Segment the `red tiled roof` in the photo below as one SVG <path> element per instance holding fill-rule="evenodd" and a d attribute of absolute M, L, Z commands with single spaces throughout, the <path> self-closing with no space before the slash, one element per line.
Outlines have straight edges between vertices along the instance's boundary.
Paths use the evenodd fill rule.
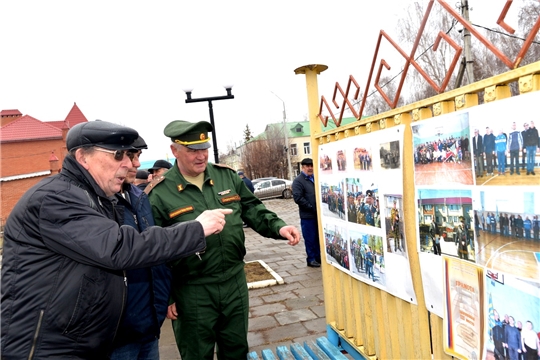
<path fill-rule="evenodd" d="M 25 115 L 20 118 L 0 128 L 0 142 L 13 142 L 18 141 L 39 140 L 62 139 L 62 130 L 36 119 L 28 115 Z"/>
<path fill-rule="evenodd" d="M 76 125 L 83 122 L 88 122 L 88 121 L 76 104 L 75 102 L 72 108 L 68 114 L 65 120 L 68 126 L 68 128 L 71 128 Z"/>
<path fill-rule="evenodd" d="M 62 129 L 64 127 L 65 123 L 65 121 L 64 120 L 60 120 L 58 121 L 47 121 L 46 123 L 59 129 Z"/>
<path fill-rule="evenodd" d="M 22 115 L 18 109 L 8 109 L 6 110 L 1 110 L 0 112 L 0 116 L 17 115 Z"/>

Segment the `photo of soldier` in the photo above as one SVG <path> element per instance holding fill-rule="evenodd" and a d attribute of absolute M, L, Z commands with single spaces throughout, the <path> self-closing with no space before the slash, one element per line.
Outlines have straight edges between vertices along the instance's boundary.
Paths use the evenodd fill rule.
<path fill-rule="evenodd" d="M 380 236 L 372 235 L 359 230 L 349 229 L 349 242 L 351 247 L 350 251 L 351 257 L 351 265 L 350 269 L 352 274 L 361 279 L 372 283 L 374 282 L 386 287 L 386 278 L 383 245 L 383 238 Z"/>
<path fill-rule="evenodd" d="M 345 199 L 343 183 L 341 182 L 331 184 L 326 182 L 321 182 L 321 193 L 323 196 L 322 212 L 324 216 L 328 216 L 334 218 L 345 220 L 348 215 L 345 211 Z"/>
<path fill-rule="evenodd" d="M 418 242 L 421 252 L 437 255 L 443 254 L 475 262 L 475 234 L 473 229 L 474 215 L 472 203 L 472 191 L 459 189 L 451 190 L 418 189 L 418 229 L 419 237 Z"/>
<path fill-rule="evenodd" d="M 401 214 L 402 204 L 402 198 L 395 196 L 384 196 L 384 199 L 386 206 L 384 210 L 385 214 L 385 225 L 387 240 L 387 252 L 391 252 L 405 255 L 405 247 L 403 223 Z"/>
<path fill-rule="evenodd" d="M 324 232 L 326 258 L 328 262 L 338 265 L 346 270 L 350 270 L 349 254 L 348 245 L 345 235 L 346 230 L 337 225 L 325 224 L 323 228 Z"/>
<path fill-rule="evenodd" d="M 386 143 L 381 143 L 379 152 L 380 154 L 380 159 L 381 169 L 397 169 L 401 167 L 400 150 L 400 146 L 399 141 L 393 141 Z"/>

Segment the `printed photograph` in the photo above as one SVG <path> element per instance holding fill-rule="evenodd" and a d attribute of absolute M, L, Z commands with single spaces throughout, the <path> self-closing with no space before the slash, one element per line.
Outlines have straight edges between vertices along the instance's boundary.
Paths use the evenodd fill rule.
<path fill-rule="evenodd" d="M 427 120 L 417 125 L 412 125 L 414 154 L 415 185 L 448 185 L 455 184 L 474 185 L 472 160 L 469 154 L 469 113 L 443 115 L 436 119 Z"/>
<path fill-rule="evenodd" d="M 373 170 L 372 159 L 372 153 L 370 148 L 356 147 L 353 152 L 354 156 L 354 166 L 355 170 L 368 171 Z"/>
<path fill-rule="evenodd" d="M 346 229 L 338 225 L 327 223 L 323 225 L 323 227 L 325 242 L 325 250 L 327 262 L 331 263 L 346 270 L 350 270 L 349 263 L 349 258 L 348 243 L 346 237 Z"/>
<path fill-rule="evenodd" d="M 386 251 L 389 253 L 394 253 L 406 256 L 406 249 L 405 232 L 403 226 L 403 203 L 401 195 L 383 195 L 384 203 L 383 213 L 385 218 L 385 227 L 386 231 L 387 247 Z"/>
<path fill-rule="evenodd" d="M 377 187 L 371 179 L 371 177 L 364 177 L 360 178 L 345 178 L 346 197 L 347 203 L 347 221 L 352 223 L 380 228 L 381 226 L 378 191 Z"/>
<path fill-rule="evenodd" d="M 428 253 L 439 256 L 443 254 L 452 256 L 475 263 L 475 241 L 473 228 L 473 210 L 471 190 L 464 190 L 460 189 L 450 190 L 421 189 L 417 190 L 419 248 L 421 252 Z"/>
<path fill-rule="evenodd" d="M 484 344 L 485 354 L 483 358 L 488 360 L 505 359 L 540 359 L 540 348 L 539 344 L 540 324 L 540 283 L 516 278 L 508 274 L 487 270 L 485 279 L 486 299 L 484 329 Z"/>
<path fill-rule="evenodd" d="M 380 159 L 381 169 L 385 170 L 386 169 L 398 169 L 401 167 L 400 150 L 400 146 L 399 141 L 391 141 L 393 142 L 381 143 L 380 146 Z"/>
<path fill-rule="evenodd" d="M 540 279 L 540 196 L 537 187 L 518 187 L 509 192 L 507 187 L 481 187 L 479 191 L 473 192 L 473 216 L 474 230 L 478 245 L 477 262 L 497 271 L 513 274 L 523 278 Z"/>
<path fill-rule="evenodd" d="M 327 216 L 333 218 L 345 220 L 345 200 L 343 183 L 340 181 L 333 183 L 326 181 L 321 181 L 321 190 L 322 204 L 321 204 L 323 216 Z"/>
<path fill-rule="evenodd" d="M 350 269 L 352 273 L 361 279 L 381 284 L 382 286 L 386 286 L 385 264 L 384 260 L 383 243 L 383 237 L 369 234 L 356 230 L 350 229 L 349 232 L 350 254 L 351 254 Z"/>

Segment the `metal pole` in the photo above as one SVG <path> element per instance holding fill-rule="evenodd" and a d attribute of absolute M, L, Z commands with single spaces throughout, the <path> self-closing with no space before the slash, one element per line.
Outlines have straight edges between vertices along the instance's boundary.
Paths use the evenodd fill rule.
<path fill-rule="evenodd" d="M 472 52 L 471 35 L 470 31 L 466 28 L 463 29 L 464 43 L 464 52 L 466 64 L 466 71 L 469 82 L 470 85 L 475 82 L 473 70 L 473 63 Z M 462 11 L 463 17 L 466 21 L 470 23 L 469 16 L 469 9 L 468 0 L 461 0 Z"/>
<path fill-rule="evenodd" d="M 219 162 L 219 157 L 218 153 L 217 142 L 216 131 L 214 121 L 213 106 L 212 101 L 209 100 L 208 103 L 210 119 L 211 124 L 213 128 L 212 133 L 213 135 L 212 139 L 214 151 L 214 155 L 215 163 L 218 164 Z"/>
<path fill-rule="evenodd" d="M 277 95 L 273 92 L 271 91 L 278 99 L 282 101 L 283 107 L 283 120 L 284 134 L 284 138 L 286 150 L 286 155 L 288 170 L 289 178 L 292 182 L 293 176 L 290 157 L 290 150 L 288 136 L 288 129 L 286 123 L 286 115 L 285 102 Z"/>

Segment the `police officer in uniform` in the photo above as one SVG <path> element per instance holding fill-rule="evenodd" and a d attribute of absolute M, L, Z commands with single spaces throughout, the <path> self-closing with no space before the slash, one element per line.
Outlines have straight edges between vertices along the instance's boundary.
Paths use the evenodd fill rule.
<path fill-rule="evenodd" d="M 183 360 L 213 359 L 216 344 L 219 359 L 245 359 L 248 352 L 247 336 L 249 299 L 243 260 L 246 252 L 243 222 L 263 236 L 276 239 L 286 239 L 290 245 L 297 245 L 301 233 L 293 226 L 289 226 L 274 213 L 267 209 L 261 201 L 251 193 L 235 170 L 223 165 L 208 163 L 208 149 L 210 145 L 208 134 L 212 129 L 211 123 L 203 121 L 195 123 L 177 120 L 165 126 L 164 134 L 172 140 L 171 149 L 176 159 L 174 166 L 162 176 L 151 183 L 147 188 L 156 224 L 160 226 L 167 226 L 194 219 L 204 210 L 218 208 L 233 209 L 232 214 L 226 215 L 223 231 L 217 234 L 208 236 L 206 252 L 199 257 L 192 257 L 171 264 L 173 275 L 171 297 L 174 302 L 169 308 L 168 317 L 173 319 L 173 328 L 180 353 Z"/>

